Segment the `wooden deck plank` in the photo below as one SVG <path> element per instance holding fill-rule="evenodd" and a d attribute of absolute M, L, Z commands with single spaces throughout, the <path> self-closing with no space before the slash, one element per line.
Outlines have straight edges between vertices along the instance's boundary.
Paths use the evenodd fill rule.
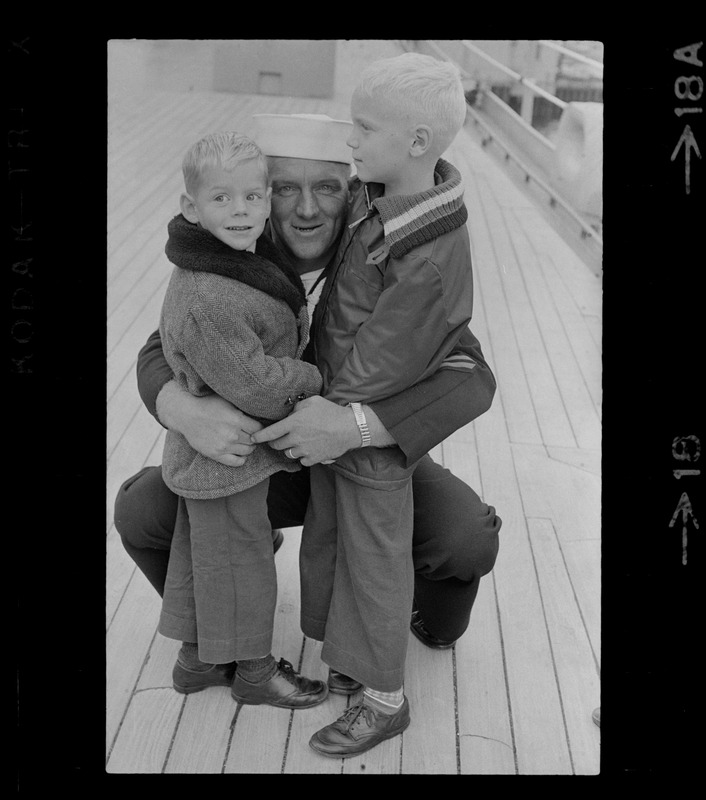
<path fill-rule="evenodd" d="M 139 471 L 145 465 L 161 465 L 164 441 L 166 434 L 166 430 L 160 427 L 154 428 L 155 421 L 144 408 L 138 406 L 138 411 L 129 428 L 125 431 L 120 443 L 120 451 L 112 451 L 107 473 L 108 495 L 108 507 L 112 508 L 119 486 L 128 478 Z M 129 472 L 119 469 L 117 463 L 122 458 L 124 467 L 129 465 Z M 139 427 L 135 424 L 139 416 Z"/>
<path fill-rule="evenodd" d="M 582 351 L 572 349 L 556 304 L 557 295 L 552 295 L 540 267 L 538 255 L 534 251 L 530 240 L 522 231 L 514 211 L 507 220 L 507 226 L 518 250 L 525 254 L 521 261 L 521 269 L 525 276 L 525 284 L 529 298 L 542 331 L 542 344 L 547 353 L 578 447 L 598 447 L 600 443 L 600 422 L 598 405 L 589 390 L 585 376 L 589 376 L 589 384 L 600 387 L 600 358 L 593 342 L 584 340 Z M 596 277 L 593 289 L 595 294 L 600 293 L 600 283 Z M 571 313 L 574 303 L 568 303 L 563 313 Z M 579 355 L 587 362 L 582 370 L 578 359 Z M 545 440 L 546 445 L 562 443 Z M 585 331 L 585 326 L 580 326 L 579 335 Z M 534 228 L 541 220 L 537 214 Z"/>
<path fill-rule="evenodd" d="M 125 773 L 138 774 L 161 773 L 168 754 L 172 733 L 182 707 L 183 699 L 173 691 L 162 689 L 156 689 L 135 693 L 120 728 L 120 735 L 110 755 L 106 768 L 107 773 Z"/>
<path fill-rule="evenodd" d="M 113 534 L 114 528 L 113 526 L 106 540 L 106 572 L 110 578 L 107 583 L 105 600 L 106 612 L 106 631 L 110 628 L 116 612 L 124 596 L 127 587 L 135 571 L 136 567 L 133 561 L 127 554 L 117 533 Z"/>
<path fill-rule="evenodd" d="M 135 687 L 155 633 L 160 607 L 159 597 L 143 575 L 136 570 L 129 583 L 106 637 L 106 735 L 108 747 L 110 749 L 121 725 L 126 710 L 133 704 Z"/>
<path fill-rule="evenodd" d="M 412 722 L 403 736 L 402 761 L 402 772 L 409 774 L 457 774 L 457 764 L 452 652 L 428 649 L 411 636 L 409 645 L 405 673 L 405 692 L 409 699 Z"/>
<path fill-rule="evenodd" d="M 567 562 L 574 594 L 578 597 L 594 652 L 598 653 L 600 637 L 600 479 L 592 473 L 545 456 L 541 448 L 524 445 L 512 445 L 521 495 L 527 517 L 551 520 L 562 547 L 562 553 Z"/>
<path fill-rule="evenodd" d="M 520 205 L 515 212 L 517 217 L 525 222 L 524 229 L 531 238 L 534 250 L 552 264 L 557 276 L 574 300 L 581 313 L 598 317 L 602 317 L 602 294 L 597 289 L 597 278 L 587 266 L 563 240 L 547 224 L 532 224 L 531 220 L 537 218 L 533 211 L 528 212 L 529 222 Z"/>
<path fill-rule="evenodd" d="M 134 369 L 128 372 L 108 402 L 107 407 L 106 438 L 106 453 L 109 459 L 123 436 L 128 435 L 135 418 L 140 412 L 142 404 L 135 390 L 136 377 Z M 130 455 L 132 460 L 133 450 Z"/>
<path fill-rule="evenodd" d="M 132 419 L 130 425 L 111 453 L 106 473 L 106 503 L 107 525 L 112 524 L 114 502 L 121 484 L 129 477 L 137 472 L 142 466 L 148 453 L 156 446 L 162 434 L 160 427 L 155 428 L 156 422 L 142 406 Z M 157 463 L 161 464 L 161 455 Z"/>
<path fill-rule="evenodd" d="M 484 353 L 493 355 L 491 362 L 498 384 L 498 393 L 502 395 L 505 417 L 512 441 L 542 442 L 540 430 L 513 330 L 510 316 L 499 279 L 495 254 L 485 218 L 480 214 L 474 214 L 469 221 L 474 257 L 474 278 L 476 290 L 476 319 L 481 305 L 487 337 L 482 340 Z M 475 198 L 475 205 L 480 206 L 478 190 L 474 180 L 468 178 L 466 193 Z M 478 334 L 475 323 L 472 323 L 473 330 Z M 488 307 L 493 310 L 490 316 L 487 311 Z"/>
<path fill-rule="evenodd" d="M 599 760 L 599 733 L 591 718 L 591 711 L 600 705 L 599 674 L 581 668 L 593 660 L 587 633 L 576 602 L 566 602 L 573 592 L 551 520 L 545 519 L 529 519 L 528 524 L 537 567 L 543 606 L 547 619 L 557 677 L 561 688 L 562 708 L 570 748 L 573 773 L 579 775 L 596 774 Z"/>
<path fill-rule="evenodd" d="M 498 599 L 501 630 L 508 680 L 513 729 L 517 748 L 518 771 L 522 774 L 570 774 L 571 770 L 567 745 L 561 719 L 561 711 L 546 627 L 542 610 L 522 502 L 510 446 L 504 434 L 504 423 L 499 406 L 490 409 L 478 422 L 476 429 L 484 492 L 502 512 L 501 544 L 494 571 Z"/>
<path fill-rule="evenodd" d="M 560 446 L 576 446 L 576 440 L 547 353 L 546 344 L 541 335 L 538 320 L 529 298 L 523 273 L 526 250 L 519 257 L 513 244 L 513 233 L 498 205 L 497 199 L 487 181 L 483 180 L 477 184 L 488 228 L 492 232 L 498 282 L 508 308 L 508 314 L 533 405 L 544 443 Z"/>
<path fill-rule="evenodd" d="M 597 449 L 571 448 L 563 448 L 547 447 L 547 452 L 549 457 L 590 473 L 600 478 L 601 472 L 601 451 Z"/>
<path fill-rule="evenodd" d="M 137 354 L 146 341 L 149 335 L 158 328 L 160 311 L 163 298 L 168 282 L 169 274 L 167 274 L 158 291 L 151 296 L 140 309 L 139 313 L 116 342 L 109 354 L 111 362 L 111 369 L 108 374 L 107 379 L 106 393 L 109 398 L 123 379 L 129 374 L 134 375 L 134 368 Z"/>
<path fill-rule="evenodd" d="M 569 542 L 562 542 L 562 553 L 567 565 L 573 591 L 577 599 L 584 624 L 588 632 L 595 667 L 599 668 L 601 661 L 601 541 L 597 538 L 583 540 L 576 540 Z M 589 665 L 584 665 L 584 670 L 589 669 Z"/>
<path fill-rule="evenodd" d="M 172 672 L 181 644 L 176 641 L 165 637 L 157 633 L 152 641 L 136 686 L 138 692 L 146 689 L 167 688 L 171 689 L 173 685 L 172 678 Z M 157 599 L 157 607 L 161 610 L 161 602 Z"/>
<path fill-rule="evenodd" d="M 148 177 L 150 173 L 143 175 L 143 182 L 139 194 L 133 194 L 127 197 L 124 204 L 126 208 L 123 219 L 118 219 L 116 212 L 108 240 L 108 254 L 112 261 L 121 246 L 135 237 L 137 232 L 144 230 L 151 232 L 150 215 L 156 204 L 161 202 L 168 198 L 176 205 L 180 192 L 183 191 L 179 177 L 179 173 L 170 162 L 166 162 L 164 170 L 152 178 Z"/>
<path fill-rule="evenodd" d="M 486 338 L 482 341 L 485 350 L 494 345 L 491 363 L 498 379 L 498 394 L 502 393 L 507 424 L 512 441 L 542 442 L 542 433 L 529 381 L 536 366 L 533 360 L 526 369 L 519 339 L 515 332 L 514 317 L 522 307 L 508 302 L 505 288 L 507 269 L 502 259 L 503 240 L 507 237 L 503 226 L 495 231 L 496 222 L 485 208 L 485 203 L 496 204 L 495 189 L 483 173 L 470 179 L 466 194 L 472 198 L 476 211 L 468 221 L 474 250 L 474 277 L 480 301 L 476 306 L 472 327 L 478 336 L 477 319 L 482 315 Z M 488 316 L 487 308 L 493 309 Z"/>
<path fill-rule="evenodd" d="M 108 105 L 107 109 L 109 154 L 115 153 L 118 144 L 129 138 L 137 126 L 153 125 L 158 127 L 162 122 L 160 116 L 163 112 L 161 99 L 156 97 L 155 93 L 146 91 L 127 94 L 115 89 L 112 83 L 112 74 L 108 74 Z"/>
<path fill-rule="evenodd" d="M 182 713 L 180 717 L 164 769 L 164 773 L 205 774 L 218 774 L 223 771 L 225 758 L 231 741 L 230 723 L 233 717 L 236 706 L 227 687 L 217 687 L 212 689 L 186 696 Z"/>
<path fill-rule="evenodd" d="M 218 111 L 219 106 L 227 104 L 229 95 L 223 94 L 216 96 L 197 93 L 184 102 L 184 94 L 179 92 L 161 92 L 153 94 L 152 107 L 148 109 L 137 104 L 133 106 L 128 98 L 118 99 L 117 103 L 120 114 L 126 124 L 109 141 L 108 164 L 114 171 L 115 189 L 111 211 L 121 206 L 127 194 L 140 189 L 142 182 L 140 178 L 141 168 L 148 164 L 152 164 L 154 159 L 164 157 L 162 143 L 176 128 L 197 126 L 200 119 L 207 119 Z M 152 170 L 155 174 L 162 169 L 163 163 L 154 162 L 158 169 Z"/>
<path fill-rule="evenodd" d="M 146 90 L 127 93 L 110 90 L 111 76 L 109 74 L 109 103 L 108 108 L 109 132 L 116 143 L 130 143 L 135 147 L 134 132 L 139 131 L 140 135 L 151 138 L 163 128 L 171 124 L 167 116 L 178 107 L 176 92 L 154 92 Z M 130 153 L 123 151 L 119 156 L 124 157 Z"/>
<path fill-rule="evenodd" d="M 498 611 L 495 595 L 493 574 L 482 578 L 468 630 L 455 645 L 459 759 L 461 774 L 513 774 L 516 768 L 504 667 L 504 659 L 498 624 Z M 484 497 L 476 444 L 475 423 L 470 423 L 443 444 L 444 465 L 478 492 L 481 498 L 493 503 L 493 498 Z"/>
<path fill-rule="evenodd" d="M 112 521 L 114 504 L 118 490 L 123 481 L 146 465 L 156 465 L 160 463 L 164 440 L 165 431 L 161 430 L 158 434 L 153 446 L 144 460 L 130 474 L 115 471 L 114 462 L 110 460 L 107 480 L 106 513 L 109 528 L 106 540 L 106 573 L 108 577 L 106 588 L 106 625 L 108 630 L 111 624 L 116 610 L 136 569 L 135 565 L 124 549 L 118 533 Z M 136 463 L 131 461 L 130 466 Z"/>
<path fill-rule="evenodd" d="M 189 695 L 179 695 L 173 690 L 172 672 L 181 643 L 156 634 L 151 645 L 137 684 L 137 693 L 152 689 L 161 689 L 183 699 L 178 719 L 165 721 L 166 731 L 160 735 L 171 737 L 170 746 L 161 771 L 168 773 L 218 773 L 222 771 L 231 736 L 230 725 L 236 706 L 227 687 L 219 687 Z"/>
<path fill-rule="evenodd" d="M 600 417 L 601 379 L 601 366 L 600 350 L 589 329 L 586 318 L 577 307 L 575 301 L 555 272 L 552 264 L 542 253 L 535 250 L 533 243 L 534 232 L 539 226 L 539 216 L 524 209 L 512 209 L 512 218 L 517 224 L 508 224 L 508 231 L 519 240 L 518 248 L 528 254 L 521 264 L 527 275 L 526 283 L 546 335 L 545 339 L 549 356 L 556 363 L 557 355 L 561 356 L 565 365 L 564 370 L 557 373 L 560 378 L 564 377 L 564 371 L 571 370 L 561 385 L 564 396 L 570 395 L 573 383 L 592 399 L 594 416 Z M 585 294 L 593 294 L 592 305 L 600 300 L 601 284 L 599 278 L 585 279 Z M 600 436 L 592 432 L 596 426 L 595 422 L 591 428 L 594 443 Z M 587 404 L 580 396 L 577 408 Z M 567 402 L 569 412 L 573 411 L 575 403 Z M 596 446 L 590 443 L 586 444 L 578 437 L 580 446 Z M 589 407 L 584 414 L 592 413 Z M 582 425 L 574 425 L 581 431 Z"/>
<path fill-rule="evenodd" d="M 288 726 L 292 713 L 306 713 L 305 711 L 293 712 L 284 709 L 265 706 L 248 706 L 242 705 L 239 710 L 227 759 L 223 772 L 231 774 L 281 774 L 288 736 Z M 238 706 L 232 702 L 233 710 Z"/>
<path fill-rule="evenodd" d="M 139 273 L 138 282 L 142 283 L 143 291 L 132 293 L 133 302 L 120 305 L 108 316 L 106 343 L 108 353 L 111 357 L 125 335 L 131 332 L 133 325 L 137 324 L 138 328 L 133 334 L 133 339 L 146 331 L 152 332 L 158 325 L 162 301 L 172 269 L 163 253 L 159 253 L 151 261 L 144 263 L 145 269 Z M 136 353 L 130 353 L 128 344 L 126 351 L 128 361 L 132 360 L 130 356 L 136 357 Z"/>
<path fill-rule="evenodd" d="M 590 334 L 597 349 L 601 350 L 602 346 L 602 320 L 597 314 L 584 314 L 583 317 Z"/>
<path fill-rule="evenodd" d="M 141 229 L 143 236 L 136 235 L 130 238 L 112 260 L 116 264 L 121 263 L 125 266 L 111 278 L 109 285 L 109 293 L 107 309 L 108 317 L 114 314 L 121 304 L 128 302 L 134 303 L 139 296 L 136 286 L 150 272 L 156 272 L 162 275 L 169 271 L 169 263 L 164 253 L 167 236 L 166 232 L 169 221 L 178 211 L 178 204 L 173 201 L 163 203 L 154 211 Z"/>
<path fill-rule="evenodd" d="M 601 426 L 597 407 L 589 392 L 550 292 L 541 272 L 537 256 L 511 210 L 506 218 L 506 226 L 517 252 L 524 254 L 515 261 L 523 277 L 523 283 L 527 299 L 531 305 L 538 332 L 541 337 L 541 348 L 545 353 L 575 442 L 579 447 L 596 448 L 600 447 Z M 571 446 L 572 442 L 554 442 L 545 437 L 545 445 Z M 522 326 L 523 334 L 530 328 Z"/>
<path fill-rule="evenodd" d="M 498 615 L 493 575 L 482 578 L 468 631 L 455 645 L 458 704 L 460 774 L 488 775 L 514 774 L 516 770 L 515 751 L 511 723 L 501 638 L 498 623 Z"/>
<path fill-rule="evenodd" d="M 568 748 L 563 734 L 554 727 L 561 722 L 561 712 L 556 684 L 549 677 L 552 673 L 551 654 L 546 646 L 531 655 L 539 661 L 527 669 L 530 675 L 541 674 L 543 683 L 538 695 L 543 698 L 536 705 L 530 701 L 531 692 L 515 688 L 523 675 L 513 673 L 542 635 L 546 643 L 547 632 L 538 621 L 542 618 L 541 606 L 537 597 L 529 605 L 523 600 L 523 625 L 528 626 L 527 617 L 532 616 L 535 633 L 528 647 L 522 645 L 522 630 L 519 639 L 517 633 L 504 627 L 503 639 L 508 666 L 513 718 L 517 741 L 518 771 L 522 774 L 534 771 L 539 774 L 570 773 L 571 769 Z M 482 489 L 486 499 L 498 507 L 504 522 L 502 530 L 500 555 L 494 571 L 495 583 L 503 581 L 503 553 L 512 548 L 511 556 L 513 561 L 529 562 L 526 548 L 520 549 L 514 544 L 517 526 L 515 519 L 525 528 L 523 508 L 517 508 L 514 515 L 510 513 L 513 505 L 517 503 L 520 493 L 512 489 L 514 462 L 513 454 L 506 456 L 509 484 L 499 477 L 496 484 L 505 490 L 496 494 L 492 477 L 498 461 L 497 445 L 501 438 L 502 424 L 496 425 L 494 433 L 487 428 L 493 420 L 495 407 L 474 423 L 478 444 Z M 541 740 L 547 731 L 552 731 L 550 745 L 546 752 L 531 754 L 532 741 Z M 484 308 L 475 317 L 472 326 L 483 342 L 489 341 L 484 330 Z M 503 404 L 507 391 L 499 380 L 500 403 L 496 416 L 502 419 Z M 514 579 L 507 575 L 511 590 L 523 585 L 523 580 Z M 486 349 L 491 364 L 495 364 L 495 349 L 492 345 Z M 504 768 L 510 771 L 509 753 L 500 752 L 499 759 L 505 757 Z M 489 447 L 486 455 L 482 445 L 486 431 L 488 443 L 495 442 L 495 447 Z M 535 579 L 530 575 L 524 574 L 524 584 L 530 588 Z M 501 736 L 490 736 L 488 741 L 508 741 Z M 509 609 L 518 602 L 511 599 L 503 604 Z M 553 713 L 547 714 L 547 707 L 553 707 Z M 502 600 L 502 585 L 499 591 Z M 500 744 L 501 751 L 507 748 Z"/>
<path fill-rule="evenodd" d="M 109 258 L 108 281 L 109 293 L 120 292 L 119 296 L 110 302 L 115 303 L 126 291 L 120 287 L 128 283 L 128 275 L 139 275 L 144 265 L 154 263 L 155 258 L 163 254 L 167 238 L 167 223 L 179 211 L 179 200 L 180 186 L 178 178 L 172 174 L 164 195 L 154 199 L 146 213 L 130 230 L 130 235 L 119 242 L 114 243 Z"/>
<path fill-rule="evenodd" d="M 114 348 L 139 315 L 139 311 L 147 299 L 157 295 L 162 298 L 172 271 L 172 267 L 165 256 L 160 255 L 150 264 L 146 264 L 130 291 L 108 316 L 107 327 L 107 346 L 109 352 Z M 155 330 L 159 322 L 159 317 L 155 321 Z"/>
<path fill-rule="evenodd" d="M 513 456 L 525 511 L 528 517 L 552 518 L 562 542 L 584 539 L 598 539 L 600 535 L 600 481 L 598 476 L 584 469 L 577 468 L 567 463 L 548 457 L 544 448 L 531 445 L 520 445 L 512 444 Z"/>
<path fill-rule="evenodd" d="M 146 92 L 139 95 L 121 95 L 117 92 L 109 99 L 110 119 L 108 162 L 110 168 L 118 168 L 112 174 L 118 180 L 127 177 L 132 178 L 136 173 L 131 169 L 142 153 L 149 152 L 158 145 L 164 135 L 178 125 L 188 108 L 196 111 L 213 106 L 213 99 L 199 93 L 189 97 L 189 101 L 185 105 L 183 92 Z"/>

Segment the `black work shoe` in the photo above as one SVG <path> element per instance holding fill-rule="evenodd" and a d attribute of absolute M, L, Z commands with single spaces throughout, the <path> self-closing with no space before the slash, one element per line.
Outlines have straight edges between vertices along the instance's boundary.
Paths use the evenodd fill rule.
<path fill-rule="evenodd" d="M 298 674 L 290 663 L 284 659 L 280 659 L 275 675 L 266 682 L 257 684 L 247 682 L 236 672 L 231 693 L 233 698 L 239 703 L 256 705 L 261 704 L 266 704 L 278 707 L 295 709 L 312 707 L 319 704 L 325 700 L 328 694 L 328 686 L 322 681 L 309 679 Z"/>
<path fill-rule="evenodd" d="M 273 549 L 275 554 L 279 550 L 283 542 L 284 537 L 282 530 L 278 529 L 272 529 L 273 543 Z"/>
<path fill-rule="evenodd" d="M 428 647 L 435 649 L 449 649 L 455 645 L 456 640 L 450 641 L 446 641 L 432 635 L 425 626 L 418 609 L 412 612 L 410 627 L 415 637 Z"/>
<path fill-rule="evenodd" d="M 329 757 L 344 758 L 359 755 L 371 749 L 383 741 L 401 734 L 410 724 L 409 702 L 405 696 L 403 704 L 399 710 L 393 714 L 385 714 L 363 703 L 356 704 L 348 708 L 338 720 L 316 732 L 309 741 L 310 746 L 321 755 Z"/>
<path fill-rule="evenodd" d="M 186 694 L 200 691 L 213 686 L 231 686 L 234 678 L 237 665 L 235 661 L 224 664 L 215 664 L 204 670 L 190 670 L 177 661 L 173 669 L 173 687 L 178 692 Z"/>
<path fill-rule="evenodd" d="M 363 685 L 359 682 L 348 676 L 333 669 L 329 669 L 328 682 L 329 691 L 334 694 L 345 695 L 350 695 L 354 694 L 362 689 Z"/>

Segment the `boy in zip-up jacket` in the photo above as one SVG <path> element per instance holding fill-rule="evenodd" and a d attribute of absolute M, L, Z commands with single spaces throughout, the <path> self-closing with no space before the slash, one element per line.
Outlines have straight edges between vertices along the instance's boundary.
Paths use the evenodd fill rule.
<path fill-rule="evenodd" d="M 312 735 L 310 746 L 325 757 L 357 756 L 382 741 L 402 733 L 410 723 L 409 705 L 402 688 L 414 586 L 411 477 L 415 467 L 407 465 L 399 448 L 371 448 L 362 405 L 393 395 L 441 369 L 473 370 L 471 320 L 473 292 L 470 248 L 460 173 L 441 157 L 465 122 L 466 103 L 457 67 L 420 54 L 409 53 L 375 62 L 363 72 L 351 100 L 353 131 L 348 141 L 361 184 L 352 200 L 347 226 L 331 274 L 327 277 L 313 344 L 323 379 L 322 396 L 352 408 L 361 433 L 362 448 L 347 452 L 332 464 L 311 467 L 311 497 L 305 521 L 300 558 L 302 589 L 301 627 L 307 636 L 323 642 L 322 661 L 364 685 L 362 700 L 346 710 L 342 717 Z M 336 303 L 327 303 L 328 294 L 336 293 Z"/>

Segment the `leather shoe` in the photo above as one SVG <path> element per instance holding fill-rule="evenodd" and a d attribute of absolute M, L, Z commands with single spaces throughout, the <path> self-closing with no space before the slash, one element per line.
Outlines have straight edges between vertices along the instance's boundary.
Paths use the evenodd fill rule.
<path fill-rule="evenodd" d="M 450 641 L 443 640 L 435 636 L 429 632 L 424 623 L 418 610 L 414 610 L 412 613 L 410 626 L 411 630 L 415 637 L 428 647 L 435 649 L 449 649 L 455 645 L 456 640 Z"/>
<path fill-rule="evenodd" d="M 328 686 L 322 681 L 309 679 L 295 672 L 292 664 L 284 659 L 280 659 L 275 675 L 266 682 L 259 684 L 250 683 L 246 681 L 236 672 L 231 692 L 233 698 L 239 703 L 255 705 L 264 704 L 291 709 L 308 708 L 319 704 L 325 700 L 328 694 Z"/>
<path fill-rule="evenodd" d="M 215 664 L 204 670 L 190 670 L 177 661 L 173 669 L 173 687 L 177 692 L 188 694 L 215 686 L 232 686 L 237 665 L 235 661 L 224 664 Z"/>
<path fill-rule="evenodd" d="M 334 694 L 345 695 L 350 695 L 354 694 L 362 689 L 363 685 L 359 682 L 348 676 L 333 669 L 329 669 L 328 679 L 327 683 L 330 692 Z"/>
<path fill-rule="evenodd" d="M 344 758 L 359 755 L 369 750 L 385 740 L 401 734 L 410 724 L 409 704 L 406 697 L 399 711 L 389 715 L 382 713 L 368 705 L 361 703 L 349 707 L 338 720 L 316 732 L 310 739 L 309 744 L 315 751 L 324 756 L 338 758 Z"/>

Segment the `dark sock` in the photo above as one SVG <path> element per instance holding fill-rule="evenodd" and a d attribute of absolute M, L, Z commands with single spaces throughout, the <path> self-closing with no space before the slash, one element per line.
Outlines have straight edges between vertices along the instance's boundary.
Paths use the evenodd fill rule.
<path fill-rule="evenodd" d="M 238 660 L 237 672 L 243 679 L 250 683 L 263 683 L 267 681 L 275 675 L 277 671 L 277 663 L 273 655 L 270 654 L 264 657 L 252 659 Z"/>
<path fill-rule="evenodd" d="M 178 654 L 178 661 L 182 666 L 191 671 L 206 671 L 214 665 L 201 661 L 198 657 L 198 644 L 189 642 L 183 642 L 180 650 Z"/>

